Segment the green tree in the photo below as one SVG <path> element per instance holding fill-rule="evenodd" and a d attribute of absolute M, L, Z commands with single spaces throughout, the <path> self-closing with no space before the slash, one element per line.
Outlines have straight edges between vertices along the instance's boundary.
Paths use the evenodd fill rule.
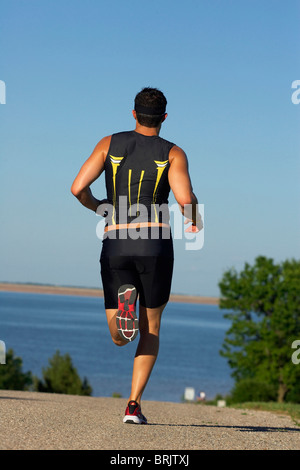
<path fill-rule="evenodd" d="M 77 395 L 91 395 L 92 389 L 85 377 L 82 382 L 76 369 L 73 365 L 70 355 L 67 353 L 62 356 L 59 351 L 56 351 L 52 358 L 49 359 L 49 368 L 42 368 L 43 377 L 43 381 L 35 377 L 34 380 L 34 389 L 40 392 L 57 393 Z"/>
<path fill-rule="evenodd" d="M 223 316 L 231 320 L 231 326 L 226 333 L 224 342 L 222 346 L 221 355 L 227 358 L 230 366 L 233 370 L 232 375 L 237 383 L 246 379 L 256 379 L 258 383 L 277 388 L 277 402 L 290 401 L 300 402 L 300 365 L 294 365 L 291 359 L 293 351 L 291 347 L 293 341 L 300 338 L 300 262 L 295 260 L 288 260 L 276 265 L 273 260 L 259 255 L 252 266 L 246 263 L 243 270 L 239 274 L 234 268 L 225 272 L 219 284 L 221 294 L 220 307 L 229 311 Z"/>
<path fill-rule="evenodd" d="M 9 390 L 19 390 L 23 391 L 25 390 L 29 390 L 33 382 L 32 375 L 30 371 L 25 373 L 22 370 L 23 363 L 21 357 L 15 357 L 13 349 L 9 349 L 6 354 L 6 364 L 0 364 L 0 389 Z"/>

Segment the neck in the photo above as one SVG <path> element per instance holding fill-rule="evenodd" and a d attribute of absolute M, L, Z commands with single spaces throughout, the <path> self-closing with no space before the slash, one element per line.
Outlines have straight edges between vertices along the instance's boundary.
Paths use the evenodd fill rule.
<path fill-rule="evenodd" d="M 137 122 L 136 125 L 135 131 L 138 133 L 148 136 L 158 136 L 160 131 L 161 125 L 159 127 L 155 128 L 151 128 L 141 125 Z"/>

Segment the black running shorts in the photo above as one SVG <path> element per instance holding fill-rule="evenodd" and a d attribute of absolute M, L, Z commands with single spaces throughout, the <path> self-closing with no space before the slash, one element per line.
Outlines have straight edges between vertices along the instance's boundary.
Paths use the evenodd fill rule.
<path fill-rule="evenodd" d="M 104 301 L 106 309 L 114 309 L 118 307 L 118 288 L 124 284 L 132 284 L 136 287 L 139 298 L 140 305 L 149 308 L 156 308 L 168 302 L 170 294 L 173 270 L 173 247 L 172 238 L 160 240 L 145 240 L 139 239 L 135 240 L 127 239 L 125 240 L 108 238 L 103 240 L 103 244 L 100 261 L 101 265 L 101 275 L 104 293 Z"/>

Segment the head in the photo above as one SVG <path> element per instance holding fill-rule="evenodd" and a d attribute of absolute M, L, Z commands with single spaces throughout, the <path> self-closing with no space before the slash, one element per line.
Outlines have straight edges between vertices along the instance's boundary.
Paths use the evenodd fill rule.
<path fill-rule="evenodd" d="M 134 106 L 135 117 L 140 125 L 151 128 L 158 128 L 165 119 L 167 115 L 166 110 L 167 101 L 164 95 L 159 89 L 146 87 L 139 92 L 135 97 Z"/>

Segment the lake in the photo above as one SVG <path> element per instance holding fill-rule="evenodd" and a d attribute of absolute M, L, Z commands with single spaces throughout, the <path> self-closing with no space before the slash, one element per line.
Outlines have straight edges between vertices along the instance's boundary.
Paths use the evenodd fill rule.
<path fill-rule="evenodd" d="M 0 292 L 0 339 L 5 342 L 7 350 L 12 348 L 15 354 L 23 359 L 23 372 L 29 371 L 41 378 L 43 368 L 47 367 L 49 358 L 58 350 L 63 354 L 68 352 L 81 378 L 86 377 L 93 389 L 93 396 L 111 396 L 116 392 L 126 399 L 130 392 L 132 365 L 138 339 L 122 348 L 115 346 L 110 337 L 102 298 L 93 297 L 6 292 Z M 188 304 L 170 302 L 164 311 L 162 318 L 159 355 L 151 376 L 143 396 L 143 400 L 181 402 L 186 387 L 193 387 L 197 394 L 204 390 L 207 399 L 214 398 L 218 393 L 225 394 L 229 393 L 233 385 L 229 367 L 226 360 L 219 355 L 226 331 L 230 326 L 230 321 L 223 318 L 224 312 L 214 305 Z"/>

